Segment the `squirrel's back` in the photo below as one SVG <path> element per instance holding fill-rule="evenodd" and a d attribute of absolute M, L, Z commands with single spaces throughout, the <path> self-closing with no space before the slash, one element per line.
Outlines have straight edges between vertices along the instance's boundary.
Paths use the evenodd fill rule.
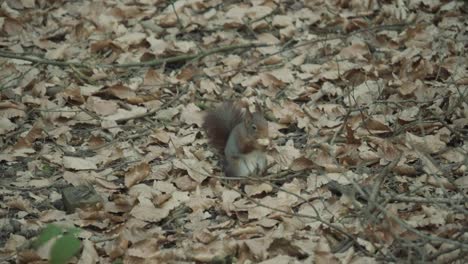
<path fill-rule="evenodd" d="M 244 115 L 243 111 L 232 102 L 225 102 L 214 110 L 207 113 L 204 120 L 203 127 L 206 132 L 208 136 L 209 142 L 221 153 L 223 153 L 231 131 L 240 123 L 242 122 Z"/>

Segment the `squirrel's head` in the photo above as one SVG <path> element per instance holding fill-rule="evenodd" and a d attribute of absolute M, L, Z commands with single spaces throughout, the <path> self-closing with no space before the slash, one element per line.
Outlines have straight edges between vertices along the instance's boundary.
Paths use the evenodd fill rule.
<path fill-rule="evenodd" d="M 247 135 L 251 136 L 255 140 L 256 148 L 266 148 L 270 144 L 268 128 L 268 121 L 264 117 L 262 113 L 260 112 L 257 106 L 257 111 L 253 113 L 247 110 L 244 120 L 244 124 L 247 130 Z"/>

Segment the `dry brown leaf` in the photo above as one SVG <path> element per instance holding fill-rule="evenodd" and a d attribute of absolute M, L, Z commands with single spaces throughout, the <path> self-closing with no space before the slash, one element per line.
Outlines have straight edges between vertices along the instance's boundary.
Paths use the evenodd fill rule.
<path fill-rule="evenodd" d="M 278 164 L 283 167 L 289 167 L 295 159 L 299 158 L 301 154 L 299 150 L 295 148 L 292 140 L 290 140 L 283 146 L 275 146 L 274 149 L 275 150 L 272 154 L 273 157 Z"/>
<path fill-rule="evenodd" d="M 173 180 L 173 181 L 177 188 L 183 191 L 191 191 L 195 190 L 197 186 L 197 182 L 187 175 L 184 175 L 186 176 L 179 177 Z"/>
<path fill-rule="evenodd" d="M 94 159 L 86 158 L 82 158 L 70 156 L 64 156 L 63 159 L 63 164 L 65 168 L 76 170 L 95 170 L 97 169 L 97 165 L 95 160 Z"/>
<path fill-rule="evenodd" d="M 195 124 L 199 127 L 202 127 L 203 121 L 203 115 L 201 111 L 195 104 L 191 103 L 182 109 L 180 119 L 183 123 L 184 122 L 189 125 Z"/>
<path fill-rule="evenodd" d="M 215 240 L 217 237 L 215 234 L 206 229 L 205 229 L 194 233 L 193 236 L 196 240 L 205 244 L 207 244 Z"/>
<path fill-rule="evenodd" d="M 352 45 L 342 49 L 339 55 L 346 59 L 355 59 L 365 61 L 367 61 L 366 57 L 370 54 L 368 47 L 365 43 L 360 42 L 358 43 L 353 43 Z"/>
<path fill-rule="evenodd" d="M 118 45 L 124 49 L 127 49 L 130 45 L 134 45 L 138 44 L 146 38 L 146 34 L 139 32 L 127 32 L 127 33 L 115 39 L 114 41 L 119 44 L 120 42 L 120 45 Z"/>
<path fill-rule="evenodd" d="M 181 169 L 183 169 L 187 171 L 190 177 L 198 183 L 200 183 L 204 181 L 207 177 L 211 175 L 212 171 L 212 167 L 211 164 L 205 161 L 200 161 L 193 159 L 177 159 L 173 161 L 174 168 L 175 167 Z"/>
<path fill-rule="evenodd" d="M 170 120 L 176 115 L 179 113 L 179 109 L 175 108 L 166 108 L 168 109 L 164 109 L 157 112 L 156 117 L 158 119 L 166 120 Z"/>
<path fill-rule="evenodd" d="M 464 189 L 468 189 L 468 176 L 464 176 L 462 177 L 461 177 L 454 181 L 454 182 L 457 186 L 458 187 Z"/>
<path fill-rule="evenodd" d="M 185 204 L 189 207 L 195 212 L 199 210 L 203 211 L 206 210 L 207 210 L 213 206 L 214 206 L 216 201 L 207 197 L 194 196 L 196 197 L 191 197 L 191 199 Z"/>
<path fill-rule="evenodd" d="M 262 219 L 268 216 L 271 212 L 271 210 L 267 208 L 259 206 L 255 206 L 257 207 L 250 208 L 247 210 L 248 214 L 248 219 L 251 220 L 257 220 Z"/>
<path fill-rule="evenodd" d="M 125 179 L 124 179 L 126 187 L 130 187 L 142 181 L 147 178 L 150 174 L 151 172 L 151 168 L 149 164 L 145 162 L 143 162 L 129 169 L 129 170 L 125 175 Z"/>
<path fill-rule="evenodd" d="M 7 206 L 12 209 L 16 209 L 28 212 L 33 212 L 33 208 L 28 200 L 26 200 L 21 197 L 10 197 L 5 200 Z"/>
<path fill-rule="evenodd" d="M 86 108 L 100 115 L 105 116 L 110 115 L 114 113 L 118 110 L 118 105 L 117 103 L 113 101 L 103 100 L 97 97 L 89 97 L 86 101 Z"/>
<path fill-rule="evenodd" d="M 0 135 L 3 135 L 15 129 L 17 126 L 7 118 L 3 117 L 0 117 Z"/>
<path fill-rule="evenodd" d="M 138 219 L 150 222 L 158 222 L 163 219 L 167 217 L 169 215 L 170 209 L 168 208 L 155 208 L 154 206 L 148 205 L 137 205 L 131 210 L 130 214 L 134 217 Z"/>
<path fill-rule="evenodd" d="M 166 144 L 169 143 L 169 142 L 171 138 L 171 134 L 170 134 L 166 131 L 157 129 L 149 136 L 153 137 L 158 140 L 158 141 Z"/>
<path fill-rule="evenodd" d="M 234 205 L 234 201 L 241 196 L 239 193 L 232 190 L 224 190 L 222 194 L 222 207 L 226 214 L 231 215 L 236 209 L 236 207 Z"/>
<path fill-rule="evenodd" d="M 87 239 L 86 239 L 82 241 L 83 248 L 80 259 L 79 258 L 78 264 L 98 263 L 99 261 L 99 256 L 97 251 L 96 251 L 94 243 Z"/>
<path fill-rule="evenodd" d="M 339 261 L 331 252 L 330 246 L 329 245 L 325 237 L 324 237 L 319 240 L 319 242 L 314 250 L 315 256 L 314 262 L 318 264 L 333 263 L 339 263 Z"/>
<path fill-rule="evenodd" d="M 343 171 L 343 169 L 338 163 L 335 158 L 334 158 L 330 155 L 328 151 L 319 150 L 313 160 L 314 160 L 315 164 L 322 167 L 328 172 L 339 172 Z"/>
<path fill-rule="evenodd" d="M 429 135 L 421 137 L 419 137 L 410 133 L 406 133 L 406 141 L 408 145 L 415 148 L 420 151 L 424 153 L 431 154 L 437 153 L 441 151 L 446 148 L 446 146 L 445 142 L 441 141 L 439 136 L 437 135 Z"/>
<path fill-rule="evenodd" d="M 256 239 L 249 239 L 245 241 L 244 242 L 247 247 L 256 259 L 264 259 L 266 258 L 268 254 L 267 250 L 270 245 L 273 241 L 273 239 L 269 238 L 260 238 Z"/>
<path fill-rule="evenodd" d="M 291 166 L 291 170 L 296 171 L 306 170 L 311 168 L 314 166 L 314 162 L 311 160 L 307 158 L 303 157 L 299 157 L 292 162 Z"/>
<path fill-rule="evenodd" d="M 249 196 L 253 196 L 258 195 L 264 193 L 264 194 L 267 193 L 271 192 L 273 189 L 273 188 L 270 184 L 264 183 L 259 183 L 261 184 L 251 185 L 246 185 L 245 188 L 245 193 Z"/>
<path fill-rule="evenodd" d="M 157 238 L 150 238 L 134 243 L 128 250 L 129 257 L 130 256 L 137 257 L 141 259 L 140 261 L 144 260 L 142 259 L 147 259 L 155 256 L 156 252 L 158 252 L 159 244 L 159 242 Z"/>

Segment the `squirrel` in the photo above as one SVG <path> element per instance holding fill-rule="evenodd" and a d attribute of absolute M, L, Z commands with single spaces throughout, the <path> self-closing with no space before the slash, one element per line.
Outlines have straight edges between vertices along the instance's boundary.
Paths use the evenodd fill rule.
<path fill-rule="evenodd" d="M 268 122 L 261 113 L 260 108 L 256 104 L 256 112 L 252 113 L 248 110 L 244 111 L 232 102 L 225 102 L 217 108 L 208 112 L 204 118 L 203 127 L 207 134 L 209 142 L 224 158 L 223 163 L 224 172 L 227 177 L 240 177 L 259 176 L 265 173 L 267 166 L 266 149 L 270 142 L 268 132 Z"/>

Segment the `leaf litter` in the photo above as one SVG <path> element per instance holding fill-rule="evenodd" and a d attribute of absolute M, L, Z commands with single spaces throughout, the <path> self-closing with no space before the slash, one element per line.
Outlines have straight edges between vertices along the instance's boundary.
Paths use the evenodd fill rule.
<path fill-rule="evenodd" d="M 0 81 L 0 215 L 0 259 L 7 262 L 42 263 L 49 258 L 50 244 L 36 251 L 28 249 L 28 241 L 34 239 L 48 223 L 80 227 L 81 252 L 71 259 L 72 263 L 111 263 L 118 260 L 128 263 L 218 262 L 223 263 L 324 263 L 427 262 L 448 263 L 465 259 L 467 254 L 468 78 L 467 70 L 468 6 L 466 1 L 321 1 L 222 1 L 218 0 L 140 1 L 7 1 L 0 6 L 0 63 L 2 70 Z M 268 152 L 269 172 L 264 178 L 224 179 L 220 161 L 200 129 L 204 111 L 225 99 L 242 100 L 248 107 L 260 103 L 267 118 L 275 146 Z M 65 186 L 91 185 L 102 198 L 102 206 L 66 214 L 61 191 Z"/>

